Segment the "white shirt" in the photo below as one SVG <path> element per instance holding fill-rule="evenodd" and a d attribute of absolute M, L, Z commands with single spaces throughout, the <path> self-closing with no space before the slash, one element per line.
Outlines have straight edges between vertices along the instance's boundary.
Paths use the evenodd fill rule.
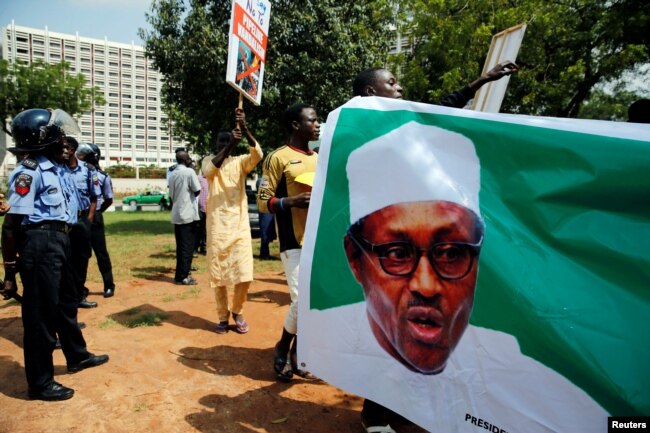
<path fill-rule="evenodd" d="M 184 165 L 179 164 L 172 173 L 169 180 L 170 185 L 170 197 L 173 203 L 171 217 L 172 224 L 186 224 L 200 219 L 198 209 L 198 198 L 195 193 L 200 192 L 200 183 L 196 174 L 192 169 Z"/>
<path fill-rule="evenodd" d="M 430 431 L 453 433 L 475 433 L 479 431 L 502 431 L 509 433 L 547 433 L 551 432 L 594 433 L 607 431 L 607 412 L 587 394 L 560 374 L 520 352 L 516 339 L 509 334 L 469 325 L 450 358 L 444 371 L 437 375 L 423 375 L 409 370 L 385 352 L 377 342 L 368 323 L 365 302 L 322 311 L 309 310 L 309 318 L 300 321 L 299 362 L 306 362 L 305 368 L 333 385 L 370 399 L 397 412 Z"/>

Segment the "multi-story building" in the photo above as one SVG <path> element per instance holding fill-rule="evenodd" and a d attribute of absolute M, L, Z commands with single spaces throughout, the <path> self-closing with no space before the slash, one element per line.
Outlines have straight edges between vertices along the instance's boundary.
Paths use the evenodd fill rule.
<path fill-rule="evenodd" d="M 106 105 L 84 113 L 77 119 L 82 133 L 81 140 L 96 143 L 102 150 L 104 167 L 119 163 L 137 166 L 168 166 L 174 161 L 174 149 L 184 145 L 172 135 L 173 122 L 169 122 L 167 114 L 163 112 L 160 94 L 162 75 L 154 68 L 150 59 L 146 58 L 143 48 L 139 46 L 82 37 L 78 35 L 64 34 L 14 25 L 13 21 L 0 33 L 0 57 L 13 62 L 20 60 L 27 63 L 40 60 L 50 63 L 69 62 L 73 73 L 81 73 L 85 76 L 89 87 L 97 87 L 103 92 Z M 15 158 L 5 156 L 6 143 L 11 143 L 11 137 L 0 132 L 0 156 L 2 163 L 0 174 L 6 176 L 15 165 Z"/>

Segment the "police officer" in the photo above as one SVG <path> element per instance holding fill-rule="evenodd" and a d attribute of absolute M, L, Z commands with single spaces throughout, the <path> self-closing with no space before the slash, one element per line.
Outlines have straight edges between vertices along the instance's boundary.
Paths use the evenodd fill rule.
<path fill-rule="evenodd" d="M 79 204 L 78 221 L 73 226 L 70 234 L 72 254 L 71 258 L 75 275 L 75 280 L 81 294 L 79 302 L 79 308 L 92 308 L 97 307 L 97 303 L 86 299 L 90 291 L 85 286 L 89 260 L 92 255 L 91 238 L 91 225 L 96 212 L 97 198 L 101 193 L 99 186 L 93 179 L 93 174 L 84 161 L 80 161 L 75 154 L 79 144 L 73 137 L 67 137 L 66 151 L 64 157 L 69 174 L 77 187 Z"/>
<path fill-rule="evenodd" d="M 19 157 L 19 164 L 9 177 L 9 208 L 2 231 L 2 249 L 5 272 L 5 284 L 0 290 L 4 296 L 16 291 L 15 274 L 19 271 L 23 284 L 22 317 L 24 329 L 23 345 L 29 398 L 44 400 L 64 400 L 72 397 L 75 391 L 54 381 L 52 353 L 58 333 L 66 360 L 68 372 L 72 373 L 108 362 L 108 355 L 95 356 L 87 351 L 86 344 L 77 322 L 78 295 L 71 277 L 69 261 L 70 241 L 68 234 L 77 217 L 74 185 L 66 180 L 63 167 L 59 165 L 63 160 L 64 146 L 66 134 L 79 132 L 76 122 L 63 110 L 28 109 L 16 115 L 11 124 L 12 134 L 16 147 L 6 149 Z"/>
<path fill-rule="evenodd" d="M 111 206 L 113 202 L 113 194 L 111 178 L 107 173 L 101 170 L 99 163 L 101 156 L 101 152 L 98 146 L 93 143 L 81 143 L 76 151 L 77 158 L 85 162 L 92 174 L 93 183 L 99 187 L 100 194 L 97 198 L 97 208 L 91 226 L 91 245 L 96 257 L 98 265 L 104 284 L 104 298 L 113 297 L 115 290 L 115 286 L 113 278 L 111 260 L 106 245 L 104 220 L 103 219 L 103 212 Z"/>

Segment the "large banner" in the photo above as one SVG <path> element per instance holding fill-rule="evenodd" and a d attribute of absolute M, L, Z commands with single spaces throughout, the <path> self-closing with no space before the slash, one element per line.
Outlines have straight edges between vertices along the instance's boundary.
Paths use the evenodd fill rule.
<path fill-rule="evenodd" d="M 650 127 L 646 125 L 480 113 L 383 98 L 357 98 L 330 113 L 320 150 L 300 268 L 299 364 L 325 381 L 390 408 L 428 430 L 438 432 L 546 432 L 607 432 L 607 415 L 650 415 L 650 190 Z"/>
<path fill-rule="evenodd" d="M 269 0 L 233 0 L 233 4 L 230 24 L 229 45 L 226 80 L 230 84 L 256 105 L 260 105 L 261 101 L 270 17 L 271 5 Z"/>

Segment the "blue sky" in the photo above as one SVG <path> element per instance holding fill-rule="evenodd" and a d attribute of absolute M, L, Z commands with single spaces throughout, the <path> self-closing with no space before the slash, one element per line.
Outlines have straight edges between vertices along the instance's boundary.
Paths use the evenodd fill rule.
<path fill-rule="evenodd" d="M 144 14 L 149 11 L 151 0 L 0 0 L 0 26 L 5 27 L 14 20 L 16 25 L 42 29 L 47 26 L 50 31 L 69 34 L 74 34 L 78 32 L 80 36 L 101 39 L 106 36 L 108 40 L 129 44 L 133 41 L 137 45 L 143 45 L 137 34 L 139 27 L 149 28 Z"/>

